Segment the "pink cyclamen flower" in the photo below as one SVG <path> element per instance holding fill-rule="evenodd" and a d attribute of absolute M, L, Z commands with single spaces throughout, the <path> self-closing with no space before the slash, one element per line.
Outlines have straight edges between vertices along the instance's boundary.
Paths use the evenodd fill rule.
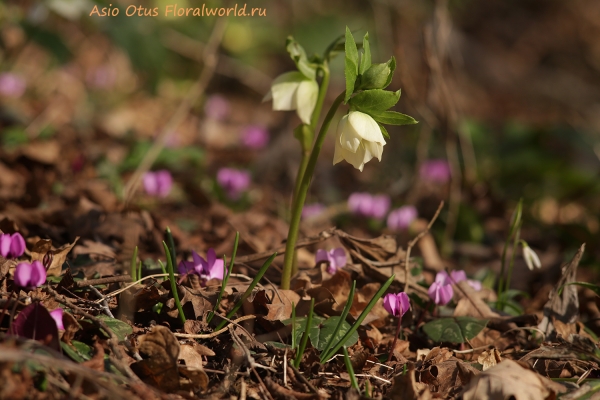
<path fill-rule="evenodd" d="M 415 207 L 410 205 L 406 205 L 394 210 L 388 215 L 387 222 L 387 228 L 398 231 L 402 230 L 406 230 L 410 225 L 417 217 L 418 213 Z"/>
<path fill-rule="evenodd" d="M 476 280 L 467 279 L 467 277 L 465 271 L 461 270 L 455 270 L 450 272 L 450 275 L 452 279 L 454 284 L 466 280 L 471 287 L 476 291 L 480 291 L 482 289 L 482 285 L 480 281 Z"/>
<path fill-rule="evenodd" d="M 383 305 L 386 311 L 392 315 L 396 317 L 401 318 L 410 308 L 410 302 L 408 296 L 405 292 L 401 292 L 396 294 L 389 293 L 384 297 L 383 301 Z"/>
<path fill-rule="evenodd" d="M 437 305 L 445 305 L 452 299 L 453 295 L 452 281 L 446 272 L 447 271 L 441 271 L 437 273 L 435 280 L 431 285 L 428 291 L 429 296 L 432 301 Z"/>
<path fill-rule="evenodd" d="M 325 206 L 323 204 L 319 203 L 312 203 L 314 204 L 309 204 L 304 206 L 301 214 L 302 218 L 311 218 L 315 217 L 319 215 L 325 210 Z"/>
<path fill-rule="evenodd" d="M 25 241 L 19 232 L 11 234 L 0 234 L 0 255 L 5 258 L 16 258 L 20 257 L 24 253 L 26 246 Z"/>
<path fill-rule="evenodd" d="M 328 262 L 327 272 L 330 274 L 334 274 L 340 268 L 345 267 L 347 260 L 345 251 L 341 248 L 336 248 L 328 251 L 321 249 L 317 250 L 316 255 L 316 263 L 323 262 Z"/>
<path fill-rule="evenodd" d="M 451 171 L 448 162 L 444 160 L 440 159 L 436 159 L 432 160 L 429 160 L 423 163 L 420 168 L 419 173 L 420 178 L 424 180 L 434 182 L 441 183 L 445 183 L 449 181 L 451 176 Z"/>
<path fill-rule="evenodd" d="M 225 191 L 231 200 L 238 200 L 243 192 L 248 189 L 251 180 L 249 171 L 230 168 L 221 168 L 217 173 L 217 182 Z"/>
<path fill-rule="evenodd" d="M 225 119 L 229 113 L 230 107 L 228 100 L 224 96 L 216 94 L 209 97 L 206 101 L 204 107 L 205 114 L 210 118 L 215 120 L 220 121 Z"/>
<path fill-rule="evenodd" d="M 100 89 L 108 89 L 112 88 L 115 84 L 117 79 L 117 72 L 112 66 L 108 65 L 102 65 L 95 68 L 89 71 L 86 75 L 86 80 L 88 84 L 92 87 Z"/>
<path fill-rule="evenodd" d="M 362 192 L 357 192 L 350 195 L 348 199 L 348 208 L 354 214 L 370 218 L 381 219 L 386 215 L 389 210 L 391 202 L 389 196 L 383 194 L 374 196 L 368 193 Z"/>
<path fill-rule="evenodd" d="M 269 140 L 269 134 L 266 128 L 259 126 L 248 126 L 243 130 L 242 135 L 242 141 L 245 146 L 249 148 L 256 149 L 262 149 L 268 144 Z"/>
<path fill-rule="evenodd" d="M 153 172 L 148 172 L 144 175 L 143 180 L 143 185 L 145 190 L 147 194 L 151 196 L 162 197 L 166 197 L 171 190 L 173 184 L 173 180 L 172 176 L 168 170 L 160 170 Z"/>
<path fill-rule="evenodd" d="M 33 261 L 32 263 L 24 262 L 19 263 L 16 267 L 14 275 L 14 281 L 17 286 L 27 290 L 32 290 L 41 285 L 46 281 L 46 271 L 43 265 L 40 261 Z"/>
<path fill-rule="evenodd" d="M 65 330 L 63 322 L 63 310 L 62 308 L 58 308 L 54 310 L 49 312 L 50 315 L 54 320 L 58 329 L 61 330 Z"/>
<path fill-rule="evenodd" d="M 8 97 L 18 98 L 22 96 L 26 89 L 26 81 L 18 75 L 11 73 L 0 73 L 0 95 Z"/>
<path fill-rule="evenodd" d="M 201 280 L 205 282 L 212 279 L 216 279 L 223 280 L 224 276 L 224 261 L 221 259 L 217 259 L 216 254 L 214 249 L 210 248 L 207 252 L 207 259 L 205 259 L 192 250 L 192 255 L 193 261 L 181 261 L 178 266 L 178 271 L 180 275 L 193 274 L 200 276 Z"/>

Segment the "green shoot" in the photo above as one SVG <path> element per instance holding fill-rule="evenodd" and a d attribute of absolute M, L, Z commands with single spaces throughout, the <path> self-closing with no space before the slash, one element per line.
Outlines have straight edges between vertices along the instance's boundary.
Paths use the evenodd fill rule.
<path fill-rule="evenodd" d="M 131 276 L 132 282 L 136 282 L 138 280 L 137 275 L 137 271 L 136 269 L 138 252 L 138 248 L 137 245 L 134 249 L 134 250 L 131 262 L 131 268 L 130 266 Z"/>
<path fill-rule="evenodd" d="M 171 231 L 169 227 L 167 227 L 165 231 L 166 241 L 168 245 L 171 256 L 171 260 L 173 265 L 177 265 L 176 257 L 176 253 L 174 241 Z"/>
<path fill-rule="evenodd" d="M 161 260 L 158 260 L 158 262 L 161 268 L 163 274 L 167 274 L 168 273 L 165 266 L 164 265 Z"/>
<path fill-rule="evenodd" d="M 175 280 L 174 271 L 174 266 L 170 252 L 166 242 L 163 241 L 163 245 L 165 252 L 167 263 L 167 267 L 173 295 L 175 303 L 178 309 L 179 317 L 184 324 L 186 320 L 179 297 L 177 289 L 177 285 Z"/>
<path fill-rule="evenodd" d="M 369 379 L 366 379 L 365 382 L 365 394 L 364 392 L 365 397 L 370 398 L 372 397 L 372 387 L 370 383 Z"/>
<path fill-rule="evenodd" d="M 237 311 L 241 306 L 246 299 L 250 296 L 253 290 L 256 286 L 267 270 L 270 265 L 277 255 L 276 251 L 271 257 L 269 257 L 261 267 L 254 279 L 250 284 L 245 292 L 229 313 L 226 316 L 227 319 L 231 319 L 231 318 Z M 214 330 L 219 330 L 225 326 L 228 321 L 224 318 Z"/>
<path fill-rule="evenodd" d="M 509 282 L 505 275 L 506 273 L 506 258 L 508 247 L 510 244 L 510 242 L 520 226 L 522 213 L 522 200 L 521 198 L 516 208 L 511 220 L 511 224 L 509 234 L 504 244 L 501 259 L 501 270 L 499 278 L 498 291 L 498 298 L 497 307 L 499 310 L 503 310 L 505 302 L 503 298 L 504 293 L 508 288 Z M 514 250 L 513 252 L 513 258 L 514 256 Z"/>
<path fill-rule="evenodd" d="M 135 280 L 139 280 L 142 279 L 142 262 L 140 261 L 138 265 L 137 279 Z"/>
<path fill-rule="evenodd" d="M 343 346 L 344 361 L 347 369 L 347 371 L 350 377 L 351 385 L 354 388 L 358 391 L 359 391 L 359 387 L 356 378 L 351 362 L 350 358 L 348 354 L 346 346 Z"/>
<path fill-rule="evenodd" d="M 236 232 L 233 249 L 232 256 L 229 268 L 228 269 L 225 256 L 223 257 L 225 270 L 224 273 L 224 278 L 222 282 L 221 289 L 217 298 L 213 311 L 209 314 L 207 318 L 207 322 L 210 323 L 215 314 L 218 309 L 224 293 L 227 284 L 234 265 L 236 255 L 238 247 L 239 239 L 239 232 Z"/>
<path fill-rule="evenodd" d="M 356 281 L 353 281 L 353 284 L 349 293 L 348 297 L 347 302 L 338 322 L 338 323 L 334 332 L 338 333 L 340 329 L 348 314 L 351 307 L 356 286 Z M 325 362 L 324 356 L 328 354 L 330 351 L 334 338 L 337 335 L 333 334 L 329 339 L 322 353 L 320 362 L 322 363 Z"/>
<path fill-rule="evenodd" d="M 396 275 L 392 275 L 381 287 L 376 293 L 352 326 L 335 346 L 329 351 L 325 357 L 321 357 L 322 362 L 323 362 L 331 358 L 343 345 L 348 339 L 358 328 L 362 322 L 370 312 L 377 302 L 386 291 L 394 280 Z"/>
<path fill-rule="evenodd" d="M 292 322 L 292 349 L 296 349 L 297 344 L 296 341 L 296 310 L 295 305 L 292 301 L 292 318 L 291 316 Z"/>
<path fill-rule="evenodd" d="M 312 326 L 313 311 L 314 305 L 314 298 L 312 298 L 306 324 L 306 328 L 303 334 L 299 348 L 296 355 L 296 359 L 294 360 L 294 364 L 295 368 L 299 368 L 301 360 L 307 344 L 308 340 L 310 327 Z"/>

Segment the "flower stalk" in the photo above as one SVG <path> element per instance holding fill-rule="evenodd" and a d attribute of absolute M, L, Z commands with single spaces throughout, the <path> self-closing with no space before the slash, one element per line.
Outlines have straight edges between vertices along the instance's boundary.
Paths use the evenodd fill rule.
<path fill-rule="evenodd" d="M 286 246 L 283 269 L 281 289 L 289 289 L 292 274 L 296 242 L 297 242 L 301 215 L 310 184 L 316 165 L 319 154 L 330 125 L 335 114 L 344 99 L 345 92 L 342 92 L 334 101 L 324 120 L 314 145 L 304 173 L 301 180 L 293 203 L 290 224 Z"/>

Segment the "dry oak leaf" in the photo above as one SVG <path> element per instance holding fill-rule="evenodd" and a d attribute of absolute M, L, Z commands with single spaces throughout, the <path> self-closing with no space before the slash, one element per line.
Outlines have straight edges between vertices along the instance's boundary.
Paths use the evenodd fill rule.
<path fill-rule="evenodd" d="M 39 240 L 34 246 L 31 252 L 31 257 L 32 261 L 38 261 L 42 262 L 47 253 L 51 251 L 52 259 L 50 266 L 47 271 L 47 275 L 58 276 L 61 274 L 63 264 L 66 260 L 68 254 L 78 241 L 79 237 L 78 235 L 72 243 L 63 245 L 55 250 L 51 250 L 51 240 L 45 239 Z"/>
<path fill-rule="evenodd" d="M 524 367 L 520 364 L 514 361 L 507 359 L 474 377 L 462 394 L 463 400 L 502 400 L 510 398 L 517 400 L 526 400 L 555 399 L 558 393 L 562 393 L 566 391 L 565 387 L 546 378 Z"/>
<path fill-rule="evenodd" d="M 152 331 L 139 337 L 140 344 L 138 348 L 140 354 L 147 358 L 132 364 L 132 368 L 143 381 L 155 387 L 165 391 L 174 391 L 179 389 L 179 377 L 177 363 L 180 351 L 180 346 L 176 338 L 169 329 L 163 326 L 155 326 Z"/>

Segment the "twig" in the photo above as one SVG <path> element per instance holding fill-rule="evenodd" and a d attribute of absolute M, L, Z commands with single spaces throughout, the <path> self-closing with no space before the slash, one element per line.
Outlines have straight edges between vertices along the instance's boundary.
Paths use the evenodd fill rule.
<path fill-rule="evenodd" d="M 209 334 L 192 334 L 174 333 L 175 336 L 180 338 L 199 339 L 209 339 L 217 336 L 229 329 L 231 325 L 227 325 L 227 326 L 217 331 L 213 332 Z M 256 318 L 256 315 L 246 315 L 235 320 L 231 321 L 230 320 L 231 324 L 236 324 L 239 322 L 250 319 Z"/>
<path fill-rule="evenodd" d="M 111 318 L 115 318 L 111 311 L 110 311 L 107 300 L 104 297 L 100 291 L 93 286 L 90 286 L 90 288 L 102 301 L 101 307 L 105 314 L 109 316 Z"/>
<path fill-rule="evenodd" d="M 318 390 L 303 376 L 292 364 L 289 364 L 290 368 L 294 371 L 295 377 L 302 381 L 313 393 L 318 394 L 319 394 Z"/>
<path fill-rule="evenodd" d="M 407 247 L 405 261 L 405 275 L 406 277 L 404 291 L 408 293 L 408 291 L 410 284 L 410 280 L 408 279 L 409 275 L 409 260 L 411 251 L 418 241 L 427 234 L 438 217 L 444 205 L 444 201 L 441 201 L 439 206 L 433 217 L 430 221 L 425 230 L 421 231 L 417 236 L 410 241 Z M 393 274 L 393 268 L 392 271 Z"/>
<path fill-rule="evenodd" d="M 77 287 L 85 287 L 98 285 L 102 285 L 114 283 L 131 282 L 131 276 L 127 275 L 121 275 L 119 276 L 115 276 L 103 278 L 77 281 L 76 283 Z"/>
<path fill-rule="evenodd" d="M 105 295 L 105 299 L 108 298 L 116 296 L 116 295 L 121 293 L 138 284 L 145 280 L 154 278 L 159 277 L 164 277 L 170 275 L 168 274 L 156 274 L 152 275 L 146 276 L 134 282 L 127 286 Z M 94 302 L 97 303 L 102 302 L 97 300 Z M 179 274 L 174 274 L 175 276 L 179 276 Z"/>
<path fill-rule="evenodd" d="M 194 102 L 202 95 L 214 73 L 218 58 L 218 48 L 222 39 L 225 30 L 227 18 L 218 18 L 214 26 L 202 56 L 204 63 L 204 67 L 198 79 L 189 91 L 173 115 L 156 138 L 152 146 L 145 155 L 134 173 L 125 186 L 123 192 L 124 204 L 127 205 L 131 199 L 140 182 L 141 178 L 150 168 L 162 150 L 169 134 L 175 131 L 187 116 Z"/>

